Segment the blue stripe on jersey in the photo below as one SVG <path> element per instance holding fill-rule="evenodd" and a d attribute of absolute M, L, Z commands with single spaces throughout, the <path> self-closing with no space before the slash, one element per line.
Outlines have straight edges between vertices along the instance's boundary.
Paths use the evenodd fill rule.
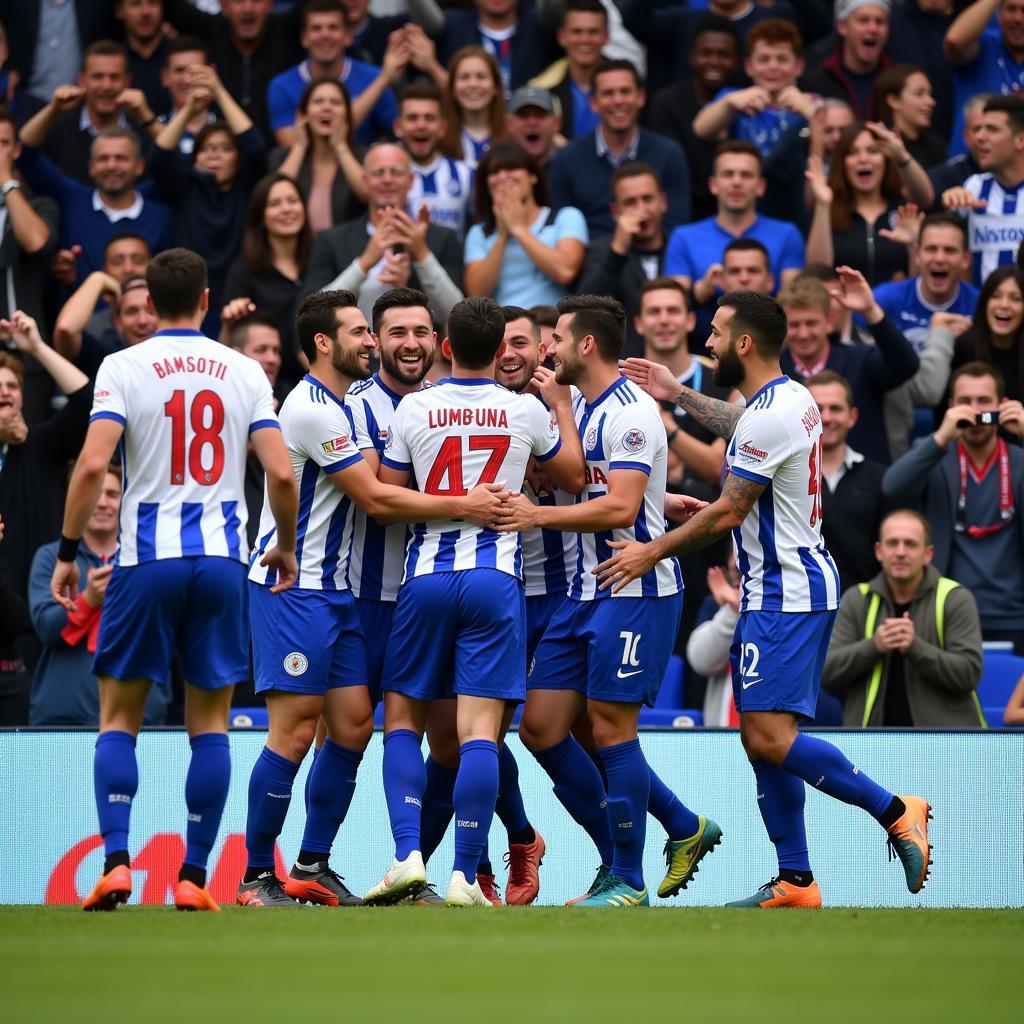
<path fill-rule="evenodd" d="M 181 549 L 183 557 L 195 555 L 205 555 L 205 547 L 201 523 L 204 507 L 200 502 L 183 502 L 181 508 Z"/>
<path fill-rule="evenodd" d="M 325 546 L 323 566 L 321 576 L 322 590 L 331 591 L 337 590 L 337 584 L 334 577 L 337 570 L 342 542 L 349 517 L 351 502 L 348 497 L 343 497 L 335 509 L 331 516 L 325 540 Z"/>
<path fill-rule="evenodd" d="M 646 520 L 645 503 L 641 501 L 634 527 L 636 541 L 640 543 L 647 543 L 652 539 Z M 647 597 L 658 597 L 657 575 L 656 571 L 650 571 L 641 578 L 642 596 Z"/>
<path fill-rule="evenodd" d="M 609 530 L 594 533 L 595 564 L 599 564 L 611 558 L 615 552 L 609 545 L 614 538 L 614 532 Z M 603 591 L 599 590 L 595 591 L 595 599 L 612 598 L 611 589 Z"/>
<path fill-rule="evenodd" d="M 547 452 L 543 454 L 534 456 L 537 462 L 541 463 L 549 460 L 560 452 L 562 442 L 559 437 L 552 448 Z"/>
<path fill-rule="evenodd" d="M 477 534 L 476 543 L 476 567 L 497 569 L 497 542 L 498 534 L 495 530 L 483 529 Z"/>
<path fill-rule="evenodd" d="M 386 529 L 367 516 L 365 520 L 364 536 L 362 548 L 360 597 L 369 600 L 381 600 L 384 562 L 386 550 Z"/>
<path fill-rule="evenodd" d="M 811 604 L 811 608 L 820 609 L 827 607 L 827 595 L 824 575 L 819 565 L 812 556 L 808 547 L 798 547 L 798 554 L 807 575 Z"/>
<path fill-rule="evenodd" d="M 641 463 L 622 461 L 609 463 L 609 471 L 624 469 L 638 470 L 649 476 L 651 471 L 651 467 Z"/>
<path fill-rule="evenodd" d="M 982 183 L 979 193 L 979 199 L 987 201 L 989 200 L 991 191 L 994 183 L 994 178 L 988 176 Z"/>
<path fill-rule="evenodd" d="M 142 562 L 156 559 L 156 529 L 159 507 L 159 503 L 147 502 L 141 502 L 138 507 L 136 540 L 137 560 Z"/>
<path fill-rule="evenodd" d="M 403 463 L 394 460 L 385 455 L 381 455 L 381 464 L 383 465 L 401 472 L 411 472 L 413 467 L 411 463 Z"/>
<path fill-rule="evenodd" d="M 422 523 L 417 523 L 412 531 L 412 538 L 409 544 L 407 556 L 406 575 L 406 579 L 411 579 L 415 576 L 415 572 L 426 531 L 426 524 Z"/>
<path fill-rule="evenodd" d="M 742 539 L 742 527 L 735 527 L 732 532 L 736 556 L 737 567 L 740 573 L 741 581 L 741 610 L 745 608 L 745 604 L 749 597 L 747 586 L 750 579 L 750 567 L 749 558 L 743 546 Z"/>
<path fill-rule="evenodd" d="M 569 581 L 566 576 L 565 566 L 563 533 L 559 531 L 543 528 L 541 530 L 542 542 L 545 554 L 544 565 L 545 588 L 548 593 L 568 590 Z M 540 499 L 539 504 L 552 506 L 556 504 L 554 496 L 547 494 Z"/>
<path fill-rule="evenodd" d="M 358 452 L 338 462 L 323 466 L 323 471 L 329 475 L 349 467 L 362 460 L 362 455 Z"/>
<path fill-rule="evenodd" d="M 758 539 L 762 548 L 762 607 L 782 607 L 783 595 L 781 566 L 778 557 L 775 539 L 775 517 L 773 488 L 770 484 L 758 499 L 759 522 L 758 527 Z"/>
<path fill-rule="evenodd" d="M 748 470 L 732 465 L 729 470 L 729 473 L 752 481 L 765 486 L 769 486 L 771 482 L 771 478 L 765 477 Z"/>
<path fill-rule="evenodd" d="M 437 195 L 437 190 L 436 171 L 427 172 L 421 171 L 417 171 L 421 184 L 421 190 L 424 196 L 433 196 Z"/>
<path fill-rule="evenodd" d="M 271 428 L 280 430 L 280 425 L 278 421 L 266 419 L 253 422 L 249 427 L 249 433 L 251 434 L 262 429 Z"/>
<path fill-rule="evenodd" d="M 364 402 L 363 407 L 366 418 L 367 428 L 371 441 L 375 449 L 379 454 L 383 452 L 386 444 L 384 440 L 380 438 L 380 432 L 379 425 L 368 402 Z"/>
<path fill-rule="evenodd" d="M 299 566 L 299 572 L 296 578 L 296 586 L 301 576 L 302 553 L 306 533 L 308 526 L 315 492 L 315 488 L 320 469 L 315 461 L 307 459 L 304 465 L 300 479 L 297 527 L 296 560 Z"/>
<path fill-rule="evenodd" d="M 228 547 L 229 555 L 232 559 L 240 559 L 240 546 L 239 537 L 240 519 L 237 513 L 238 501 L 225 501 L 220 504 L 225 520 L 225 525 L 224 529 L 226 542 Z"/>
<path fill-rule="evenodd" d="M 523 571 L 523 543 L 522 534 L 518 533 L 516 536 L 517 541 L 516 550 L 514 558 L 514 573 L 518 579 L 523 580 L 524 576 Z"/>
<path fill-rule="evenodd" d="M 126 419 L 119 414 L 111 411 L 101 411 L 90 416 L 90 423 L 98 420 L 107 419 L 118 423 L 123 426 L 126 425 Z"/>
<path fill-rule="evenodd" d="M 461 535 L 461 529 L 439 532 L 437 553 L 434 560 L 434 572 L 453 571 L 456 551 L 456 545 Z"/>

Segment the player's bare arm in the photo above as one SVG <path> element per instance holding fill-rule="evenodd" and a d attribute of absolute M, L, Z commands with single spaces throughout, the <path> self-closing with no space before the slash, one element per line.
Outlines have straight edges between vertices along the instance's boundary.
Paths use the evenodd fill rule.
<path fill-rule="evenodd" d="M 561 446 L 557 454 L 543 464 L 543 470 L 555 486 L 570 494 L 579 494 L 585 485 L 585 462 L 581 443 L 573 412 L 570 388 L 556 382 L 554 372 L 541 365 L 534 371 L 533 384 L 556 418 L 561 440 Z"/>
<path fill-rule="evenodd" d="M 290 459 L 280 430 L 275 427 L 265 427 L 251 433 L 252 446 L 265 471 L 268 497 L 277 529 L 277 544 L 268 550 L 261 559 L 260 564 L 274 569 L 278 572 L 277 582 L 270 588 L 272 593 L 278 593 L 290 588 L 298 577 L 298 568 L 295 554 L 298 504 L 298 491 Z"/>
<path fill-rule="evenodd" d="M 630 358 L 619 363 L 620 369 L 624 375 L 657 400 L 673 402 L 717 435 L 727 440 L 731 438 L 737 423 L 744 410 L 738 405 L 712 398 L 679 383 L 667 367 L 641 358 Z"/>

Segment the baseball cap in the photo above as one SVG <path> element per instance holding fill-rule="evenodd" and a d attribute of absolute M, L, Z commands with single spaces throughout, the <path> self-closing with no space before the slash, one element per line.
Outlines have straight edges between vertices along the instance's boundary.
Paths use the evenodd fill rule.
<path fill-rule="evenodd" d="M 532 87 L 521 87 L 513 92 L 508 105 L 509 113 L 515 113 L 526 107 L 536 107 L 548 113 L 555 113 L 554 97 L 547 89 Z"/>

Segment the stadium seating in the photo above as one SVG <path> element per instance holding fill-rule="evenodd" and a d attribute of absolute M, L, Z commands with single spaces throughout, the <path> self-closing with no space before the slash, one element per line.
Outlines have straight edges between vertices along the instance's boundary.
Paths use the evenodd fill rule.
<path fill-rule="evenodd" d="M 977 694 L 987 722 L 990 727 L 998 728 L 1003 726 L 1003 713 L 1017 682 L 1024 673 L 1024 658 L 1005 651 L 985 649 L 984 655 L 982 675 L 977 688 Z"/>

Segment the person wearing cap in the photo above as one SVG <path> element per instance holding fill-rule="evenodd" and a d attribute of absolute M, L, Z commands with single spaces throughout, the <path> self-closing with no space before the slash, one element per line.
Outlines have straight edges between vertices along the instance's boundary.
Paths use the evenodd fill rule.
<path fill-rule="evenodd" d="M 837 0 L 835 7 L 835 21 L 839 44 L 833 53 L 824 60 L 820 68 L 805 75 L 799 84 L 805 92 L 849 102 L 858 119 L 875 120 L 878 114 L 872 109 L 872 92 L 875 81 L 880 72 L 893 64 L 884 51 L 889 38 L 889 16 L 892 0 Z"/>
<path fill-rule="evenodd" d="M 603 50 L 610 40 L 607 11 L 600 0 L 567 0 L 562 23 L 555 35 L 566 56 L 556 61 L 538 76 L 531 80 L 530 85 L 549 89 L 554 95 L 562 113 L 563 135 L 570 139 L 594 130 L 598 123 L 598 116 L 590 104 L 593 72 L 602 58 Z"/>
<path fill-rule="evenodd" d="M 545 170 L 557 151 L 566 145 L 567 140 L 561 132 L 562 119 L 552 94 L 547 89 L 525 86 L 514 91 L 509 101 L 506 122 L 510 137 L 521 145 Z"/>

